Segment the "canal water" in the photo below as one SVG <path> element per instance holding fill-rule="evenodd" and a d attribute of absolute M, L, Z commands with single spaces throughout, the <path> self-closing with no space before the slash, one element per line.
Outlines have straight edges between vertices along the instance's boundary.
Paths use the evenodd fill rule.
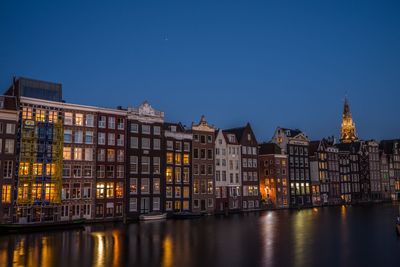
<path fill-rule="evenodd" d="M 80 231 L 74 230 L 28 234 L 0 236 L 0 266 L 53 266 L 57 267 L 114 266 L 218 266 L 230 267 L 239 266 L 392 266 L 400 266 L 400 240 L 395 233 L 395 219 L 399 209 L 391 203 L 367 206 L 334 207 L 292 211 L 287 210 L 245 214 L 226 217 L 209 217 L 188 221 L 176 221 L 170 220 L 163 222 L 136 223 L 128 225 L 118 224 L 91 225 Z"/>

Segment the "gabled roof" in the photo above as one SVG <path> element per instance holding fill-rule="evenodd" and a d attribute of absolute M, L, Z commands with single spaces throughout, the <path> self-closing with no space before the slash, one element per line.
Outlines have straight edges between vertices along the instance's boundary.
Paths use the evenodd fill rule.
<path fill-rule="evenodd" d="M 356 142 L 346 143 L 342 143 L 336 144 L 336 146 L 339 150 L 340 151 L 348 151 L 352 153 L 356 153 L 360 151 L 361 147 L 361 142 L 357 141 Z"/>
<path fill-rule="evenodd" d="M 227 131 L 223 130 L 222 133 L 224 137 L 227 144 L 235 145 L 239 145 L 239 142 L 236 135 L 235 134 L 230 132 L 225 132 Z M 233 135 L 235 138 L 235 142 L 232 142 L 229 137 L 229 135 Z"/>
<path fill-rule="evenodd" d="M 284 132 L 287 137 L 291 137 L 291 138 L 296 136 L 302 133 L 302 131 L 298 129 L 293 129 L 280 127 L 282 128 L 280 128 L 283 132 L 284 130 Z"/>

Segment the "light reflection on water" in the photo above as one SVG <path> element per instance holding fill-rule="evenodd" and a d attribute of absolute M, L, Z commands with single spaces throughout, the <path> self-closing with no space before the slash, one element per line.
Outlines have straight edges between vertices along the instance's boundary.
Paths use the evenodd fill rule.
<path fill-rule="evenodd" d="M 229 217 L 211 217 L 190 221 L 172 221 L 125 225 L 119 224 L 90 225 L 83 230 L 0 236 L 0 267 L 7 266 L 49 267 L 124 266 L 240 266 L 368 266 L 385 262 L 385 266 L 397 266 L 400 261 L 400 241 L 394 234 L 393 219 L 397 213 L 397 209 L 390 205 L 371 207 L 336 207 L 312 209 L 297 211 L 279 211 L 233 215 Z M 365 251 L 374 251 L 374 253 L 365 253 Z"/>

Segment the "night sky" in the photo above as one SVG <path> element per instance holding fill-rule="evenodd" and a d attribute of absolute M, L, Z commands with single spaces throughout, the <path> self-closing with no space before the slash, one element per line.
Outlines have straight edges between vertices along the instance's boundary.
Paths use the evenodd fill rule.
<path fill-rule="evenodd" d="M 269 140 L 277 126 L 303 129 L 312 140 L 333 134 L 338 137 L 344 98 L 347 93 L 360 138 L 400 138 L 399 102 L 400 88 L 400 1 L 204 1 L 150 1 L 62 1 L 23 1 L 1 0 L 0 5 L 0 87 L 3 91 L 9 86 L 14 75 L 63 83 L 64 99 L 68 102 L 109 107 L 137 105 L 147 99 L 155 109 L 165 110 L 167 121 L 180 121 L 188 126 L 205 114 L 210 123 L 222 128 L 241 126 L 250 121 L 259 141 Z"/>

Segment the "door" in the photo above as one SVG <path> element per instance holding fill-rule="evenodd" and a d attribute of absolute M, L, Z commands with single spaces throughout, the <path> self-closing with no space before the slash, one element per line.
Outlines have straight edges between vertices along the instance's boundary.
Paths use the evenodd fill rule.
<path fill-rule="evenodd" d="M 148 197 L 144 197 L 146 198 L 141 198 L 141 214 L 144 214 L 149 213 L 150 201 Z"/>
<path fill-rule="evenodd" d="M 201 211 L 205 211 L 206 209 L 206 201 L 205 200 L 201 200 Z"/>

